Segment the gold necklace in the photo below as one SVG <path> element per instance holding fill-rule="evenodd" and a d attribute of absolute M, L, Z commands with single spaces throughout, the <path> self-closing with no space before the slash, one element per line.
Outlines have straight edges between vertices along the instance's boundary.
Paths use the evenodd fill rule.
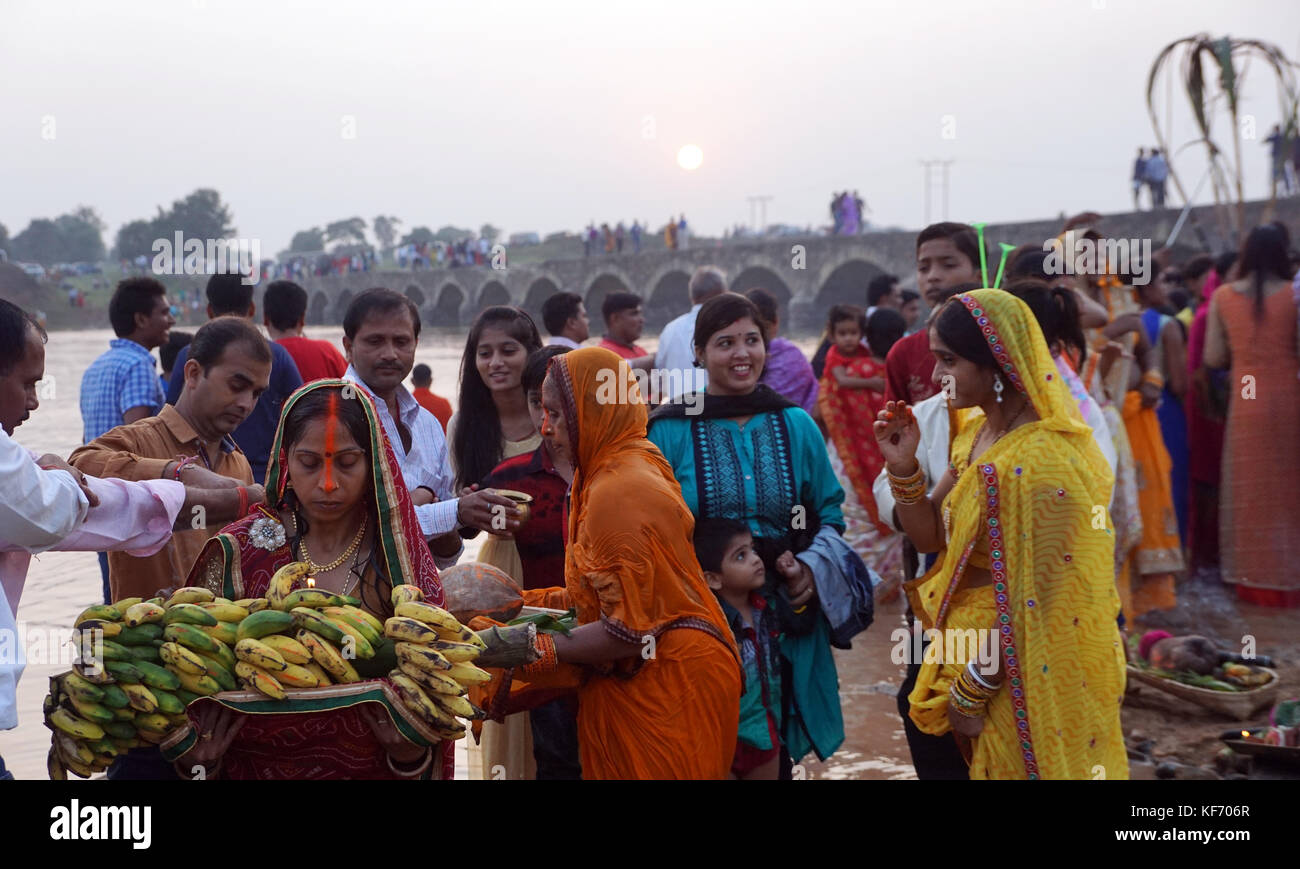
<path fill-rule="evenodd" d="M 312 560 L 307 547 L 305 535 L 299 541 L 303 556 L 313 574 L 327 572 L 336 568 L 342 564 L 355 553 L 359 546 L 366 530 L 366 518 L 363 514 L 363 519 L 356 535 L 347 549 L 334 561 L 326 565 L 319 565 Z"/>

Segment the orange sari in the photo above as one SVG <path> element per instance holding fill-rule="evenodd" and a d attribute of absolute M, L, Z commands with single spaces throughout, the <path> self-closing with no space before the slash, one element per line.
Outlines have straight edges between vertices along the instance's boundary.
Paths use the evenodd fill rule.
<path fill-rule="evenodd" d="M 1174 573 L 1183 569 L 1183 558 L 1173 499 L 1171 478 L 1172 462 L 1164 444 L 1156 409 L 1142 407 L 1140 392 L 1133 390 L 1126 393 L 1122 413 L 1136 468 L 1138 499 L 1142 520 L 1142 537 L 1137 549 L 1134 569 L 1119 578 L 1119 593 L 1126 620 L 1138 617 L 1150 611 L 1170 609 L 1176 606 Z"/>
<path fill-rule="evenodd" d="M 694 523 L 668 462 L 646 437 L 647 411 L 628 365 L 613 352 L 592 346 L 554 358 L 548 370 L 562 397 L 575 469 L 571 491 L 565 596 L 576 606 L 580 625 L 600 621 L 614 637 L 642 646 L 642 655 L 597 669 L 579 690 L 578 728 L 583 779 L 726 779 L 732 761 L 738 732 L 741 673 L 737 648 L 722 610 L 704 580 L 691 542 Z M 619 390 L 608 389 L 610 371 Z"/>

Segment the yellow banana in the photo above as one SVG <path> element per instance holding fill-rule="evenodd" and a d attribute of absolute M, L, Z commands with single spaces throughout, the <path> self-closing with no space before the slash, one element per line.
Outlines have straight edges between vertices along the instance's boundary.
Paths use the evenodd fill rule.
<path fill-rule="evenodd" d="M 311 651 L 313 658 L 331 677 L 335 683 L 348 683 L 361 681 L 355 669 L 330 642 L 305 629 L 300 631 L 296 639 Z"/>
<path fill-rule="evenodd" d="M 409 602 L 418 602 L 423 600 L 423 592 L 418 586 L 410 584 L 400 584 L 392 588 L 391 597 L 391 602 L 395 608 L 399 603 Z"/>
<path fill-rule="evenodd" d="M 458 722 L 429 698 L 419 684 L 400 670 L 394 670 L 388 675 L 406 706 L 413 711 L 423 720 L 430 725 L 454 730 Z"/>
<path fill-rule="evenodd" d="M 451 631 L 459 631 L 463 626 L 451 613 L 440 607 L 421 602 L 403 602 L 395 606 L 394 614 L 398 616 L 414 618 L 436 628 L 444 628 Z"/>
<path fill-rule="evenodd" d="M 450 661 L 454 663 L 463 662 L 471 662 L 477 658 L 480 650 L 477 646 L 467 643 L 438 640 L 430 644 L 431 648 L 440 652 Z"/>
<path fill-rule="evenodd" d="M 280 654 L 288 664 L 305 665 L 312 661 L 311 653 L 306 647 L 291 637 L 277 634 L 263 636 L 260 641 L 264 644 Z"/>
<path fill-rule="evenodd" d="M 483 711 L 468 701 L 465 697 L 445 694 L 434 693 L 429 695 L 432 700 L 450 714 L 472 720 L 480 720 L 486 717 Z"/>
<path fill-rule="evenodd" d="M 413 618 L 394 616 L 386 620 L 384 627 L 385 635 L 391 639 L 425 645 L 431 644 L 439 639 L 437 632 L 431 627 Z"/>
<path fill-rule="evenodd" d="M 133 605 L 125 611 L 125 622 L 128 627 L 135 627 L 147 623 L 158 623 L 162 621 L 166 613 L 166 608 L 147 602 L 142 602 Z"/>
<path fill-rule="evenodd" d="M 177 675 L 183 688 L 191 693 L 202 696 L 208 696 L 219 692 L 223 689 L 218 682 L 205 673 L 201 675 L 192 674 L 178 671 Z"/>
<path fill-rule="evenodd" d="M 271 606 L 277 609 L 284 609 L 283 604 L 285 599 L 292 591 L 295 584 L 305 580 L 310 570 L 309 565 L 304 562 L 293 562 L 280 568 L 271 579 L 266 595 Z"/>
<path fill-rule="evenodd" d="M 113 606 L 123 613 L 130 607 L 143 601 L 143 598 L 137 596 L 135 597 L 125 598 L 114 602 Z"/>
<path fill-rule="evenodd" d="M 308 670 L 317 680 L 319 686 L 325 686 L 333 684 L 333 681 L 328 673 L 318 664 L 313 659 L 310 663 L 303 665 L 304 669 Z"/>
<path fill-rule="evenodd" d="M 165 715 L 155 712 L 153 713 L 141 713 L 136 715 L 135 720 L 138 731 L 144 732 L 151 731 L 164 734 L 172 729 L 172 725 L 169 719 Z"/>
<path fill-rule="evenodd" d="M 269 673 L 241 659 L 236 665 L 236 672 L 245 686 L 275 699 L 282 700 L 286 698 L 283 686 L 276 678 Z"/>
<path fill-rule="evenodd" d="M 237 658 L 267 671 L 284 671 L 288 664 L 278 651 L 256 639 L 246 638 L 237 642 L 234 651 Z"/>
<path fill-rule="evenodd" d="M 465 726 L 457 722 L 457 727 L 454 729 L 438 726 L 431 726 L 431 728 L 443 741 L 455 741 L 464 738 L 466 734 Z"/>
<path fill-rule="evenodd" d="M 218 619 L 199 605 L 194 603 L 175 603 L 167 608 L 162 621 L 168 625 L 180 622 L 193 625 L 214 626 L 218 625 Z"/>
<path fill-rule="evenodd" d="M 465 694 L 467 689 L 459 683 L 442 673 L 413 668 L 408 666 L 400 669 L 404 674 L 418 683 L 428 692 L 432 694 L 443 694 L 458 696 Z"/>
<path fill-rule="evenodd" d="M 291 610 L 295 607 L 302 606 L 310 608 L 321 608 L 329 606 L 337 606 L 357 602 L 355 598 L 347 597 L 317 588 L 296 589 L 284 598 L 282 609 Z"/>
<path fill-rule="evenodd" d="M 66 781 L 67 777 L 67 769 L 63 764 L 55 747 L 51 747 L 47 755 L 47 771 L 51 781 Z"/>
<path fill-rule="evenodd" d="M 120 686 L 130 700 L 130 708 L 142 713 L 148 714 L 156 712 L 158 708 L 158 701 L 150 689 L 141 684 L 121 683 Z"/>
<path fill-rule="evenodd" d="M 195 675 L 202 675 L 206 673 L 206 665 L 202 657 L 195 652 L 175 642 L 164 642 L 159 649 L 160 655 L 165 664 L 174 672 Z"/>
<path fill-rule="evenodd" d="M 57 708 L 49 717 L 49 722 L 61 731 L 77 739 L 88 740 L 103 739 L 104 731 L 99 725 L 81 718 L 62 708 Z"/>
<path fill-rule="evenodd" d="M 76 631 L 80 633 L 80 637 L 94 636 L 93 632 L 97 631 L 102 632 L 102 637 L 110 639 L 119 635 L 125 626 L 120 621 L 110 621 L 102 619 L 85 619 L 76 626 Z M 74 632 L 74 642 L 78 636 Z"/>
<path fill-rule="evenodd" d="M 378 636 L 383 636 L 383 623 L 373 615 L 360 607 L 348 605 L 342 608 L 371 626 Z"/>
<path fill-rule="evenodd" d="M 103 701 L 105 693 L 103 689 L 73 671 L 69 671 L 60 678 L 61 687 L 64 693 L 71 697 L 77 697 L 87 702 L 98 703 Z"/>
<path fill-rule="evenodd" d="M 83 740 L 76 739 L 62 731 L 54 731 L 53 741 L 60 753 L 65 757 L 69 757 L 87 765 L 93 761 L 93 753 Z"/>
<path fill-rule="evenodd" d="M 349 637 L 353 644 L 354 658 L 369 659 L 374 657 L 375 651 L 365 632 L 370 630 L 366 625 L 364 631 L 349 619 L 324 615 L 322 610 L 322 617 L 327 619 L 345 635 L 341 645 L 346 646 Z"/>
<path fill-rule="evenodd" d="M 206 587 L 183 587 L 173 593 L 166 603 L 166 607 L 170 608 L 180 604 L 198 604 L 212 602 L 217 596 Z"/>
<path fill-rule="evenodd" d="M 221 603 L 214 601 L 200 606 L 217 618 L 220 622 L 237 623 L 241 621 L 250 614 L 246 608 L 229 602 Z"/>
<path fill-rule="evenodd" d="M 211 637 L 220 641 L 228 646 L 233 646 L 238 640 L 237 630 L 238 624 L 234 622 L 219 621 L 215 626 L 196 626 L 200 630 L 206 633 Z"/>
<path fill-rule="evenodd" d="M 318 687 L 320 683 L 317 677 L 311 670 L 299 665 L 289 664 L 284 670 L 272 674 L 285 688 L 311 688 Z"/>
<path fill-rule="evenodd" d="M 234 601 L 234 605 L 242 607 L 250 614 L 266 609 L 271 605 L 269 600 L 262 598 L 247 598 Z"/>
<path fill-rule="evenodd" d="M 460 662 L 453 664 L 447 675 L 463 685 L 484 684 L 491 681 L 491 674 L 473 664 Z"/>
<path fill-rule="evenodd" d="M 444 657 L 441 653 L 426 646 L 398 641 L 394 646 L 396 658 L 403 666 L 432 671 L 449 671 L 454 665 Z"/>
<path fill-rule="evenodd" d="M 61 756 L 61 760 L 66 769 L 83 778 L 89 778 L 97 774 L 101 771 L 93 764 L 83 764 L 78 761 Z"/>
<path fill-rule="evenodd" d="M 380 642 L 383 637 L 382 623 L 377 631 L 371 622 L 358 616 L 354 610 L 346 607 L 331 606 L 320 609 L 323 614 L 342 625 L 346 624 L 356 628 L 372 647 Z"/>
<path fill-rule="evenodd" d="M 74 627 L 79 627 L 83 621 L 94 620 L 120 621 L 122 617 L 122 611 L 115 606 L 102 604 L 89 607 L 81 612 L 74 622 Z"/>

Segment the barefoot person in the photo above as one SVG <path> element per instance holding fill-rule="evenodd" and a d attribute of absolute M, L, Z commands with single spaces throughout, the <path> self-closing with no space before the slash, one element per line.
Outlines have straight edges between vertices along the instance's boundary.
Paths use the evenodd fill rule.
<path fill-rule="evenodd" d="M 950 300 L 931 323 L 929 333 L 937 381 L 948 375 L 958 426 L 949 467 L 929 497 L 915 455 L 920 436 L 905 402 L 889 402 L 874 427 L 890 476 L 900 522 L 920 551 L 938 551 L 937 563 L 923 578 L 906 584 L 913 609 L 927 629 L 963 631 L 982 640 L 979 648 L 955 649 L 956 661 L 928 654 L 909 698 L 911 719 L 927 734 L 956 733 L 973 778 L 1093 778 L 1099 766 L 1107 778 L 1126 778 L 1128 769 L 1119 716 L 1124 684 L 1124 657 L 1116 620 L 1120 608 L 1113 575 L 1113 537 L 1105 510 L 1114 479 L 1062 378 L 1026 304 L 1000 290 L 978 290 Z"/>

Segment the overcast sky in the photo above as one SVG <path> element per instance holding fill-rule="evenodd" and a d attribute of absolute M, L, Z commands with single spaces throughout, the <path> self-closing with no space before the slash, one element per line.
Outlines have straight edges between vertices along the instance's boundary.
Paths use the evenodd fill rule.
<path fill-rule="evenodd" d="M 750 218 L 746 196 L 769 194 L 768 223 L 824 224 L 831 191 L 856 188 L 867 201 L 875 224 L 917 227 L 926 219 L 921 159 L 953 159 L 949 212 L 953 219 L 994 221 L 1052 216 L 1062 211 L 1127 209 L 1134 148 L 1154 142 L 1143 98 L 1148 69 L 1163 44 L 1198 31 L 1269 39 L 1300 57 L 1300 3 L 1290 0 L 914 0 L 742 2 L 465 2 L 142 0 L 6 0 L 0 26 L 0 179 L 0 219 L 14 235 L 31 220 L 92 204 L 108 222 L 107 245 L 119 226 L 202 186 L 217 188 L 231 206 L 240 236 L 259 239 L 267 253 L 282 249 L 296 230 L 350 216 L 397 215 L 406 226 L 492 223 L 508 232 L 578 230 L 588 221 L 644 220 L 655 226 L 683 211 L 697 232 L 712 234 Z M 1258 63 L 1251 69 L 1245 111 L 1257 114 L 1261 140 L 1245 143 L 1248 196 L 1264 195 L 1267 148 L 1261 142 L 1278 114 L 1274 82 Z M 704 164 L 692 173 L 677 167 L 676 152 L 687 143 L 702 148 Z M 1174 108 L 1179 143 L 1188 139 L 1185 102 Z M 1180 157 L 1192 186 L 1204 162 Z M 937 184 L 931 217 L 941 217 Z"/>

